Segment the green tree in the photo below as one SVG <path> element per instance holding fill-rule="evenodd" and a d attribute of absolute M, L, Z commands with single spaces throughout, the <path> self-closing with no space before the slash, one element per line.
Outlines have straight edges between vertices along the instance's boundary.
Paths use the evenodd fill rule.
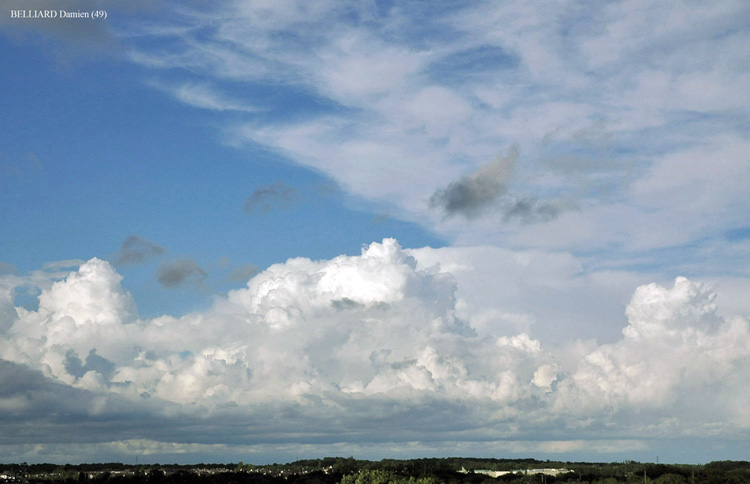
<path fill-rule="evenodd" d="M 422 477 L 418 478 L 401 476 L 389 471 L 378 469 L 373 470 L 364 470 L 358 473 L 346 475 L 341 479 L 341 484 L 437 484 L 437 481 L 431 477 Z"/>
<path fill-rule="evenodd" d="M 686 484 L 687 482 L 686 478 L 682 475 L 671 473 L 667 473 L 662 475 L 654 481 L 654 484 Z"/>
<path fill-rule="evenodd" d="M 620 481 L 614 477 L 608 477 L 606 478 L 605 478 L 594 481 L 595 484 L 619 484 Z"/>

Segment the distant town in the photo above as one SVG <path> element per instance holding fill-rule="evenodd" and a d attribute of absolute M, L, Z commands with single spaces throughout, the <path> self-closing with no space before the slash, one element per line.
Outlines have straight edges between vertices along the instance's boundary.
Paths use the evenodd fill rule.
<path fill-rule="evenodd" d="M 423 459 L 370 461 L 339 457 L 326 458 L 301 460 L 286 464 L 254 465 L 245 463 L 180 465 L 174 464 L 152 464 L 130 465 L 118 463 L 78 464 L 0 464 L 0 483 L 35 484 L 300 484 L 424 484 L 571 483 L 607 484 L 626 483 L 681 484 L 730 484 L 750 483 L 750 461 L 719 461 L 701 465 L 645 463 L 632 461 L 605 463 L 541 461 L 534 459 L 430 458 Z"/>

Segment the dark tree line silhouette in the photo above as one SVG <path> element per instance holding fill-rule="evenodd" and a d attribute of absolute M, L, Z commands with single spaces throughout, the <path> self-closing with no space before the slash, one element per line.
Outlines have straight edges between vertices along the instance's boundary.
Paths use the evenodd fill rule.
<path fill-rule="evenodd" d="M 112 463 L 70 465 L 42 464 L 0 464 L 0 473 L 8 484 L 429 484 L 564 483 L 614 484 L 621 483 L 680 484 L 750 484 L 750 461 L 720 461 L 702 465 L 664 464 L 642 463 L 633 461 L 604 463 L 538 461 L 533 459 L 432 458 L 425 459 L 368 461 L 351 458 L 329 457 L 322 459 L 300 460 L 292 463 L 257 466 L 241 463 L 229 464 L 163 465 L 131 465 Z M 549 468 L 565 470 L 555 475 L 543 474 L 536 471 Z M 492 471 L 508 472 L 497 477 L 487 475 Z"/>

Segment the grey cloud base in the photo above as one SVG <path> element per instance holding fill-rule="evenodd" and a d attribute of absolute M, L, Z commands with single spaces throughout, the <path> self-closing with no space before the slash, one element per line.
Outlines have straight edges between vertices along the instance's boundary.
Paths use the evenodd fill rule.
<path fill-rule="evenodd" d="M 504 336 L 477 330 L 457 307 L 468 303 L 457 295 L 457 280 L 450 271 L 457 254 L 479 249 L 403 250 L 394 239 L 364 247 L 362 254 L 318 261 L 300 258 L 272 266 L 253 277 L 244 289 L 232 291 L 207 311 L 180 317 L 138 318 L 134 303 L 111 264 L 94 258 L 42 290 L 37 311 L 13 306 L 13 287 L 21 278 L 8 276 L 2 279 L 3 338 L 0 344 L 0 404 L 12 418 L 2 418 L 4 436 L 0 444 L 34 461 L 23 445 L 39 444 L 50 453 L 61 435 L 83 446 L 103 441 L 113 451 L 166 453 L 167 442 L 174 453 L 224 455 L 251 449 L 316 445 L 328 450 L 347 442 L 362 447 L 416 446 L 421 449 L 474 448 L 482 441 L 498 448 L 534 449 L 561 453 L 594 448 L 597 441 L 620 439 L 624 450 L 644 449 L 643 438 L 745 439 L 750 428 L 745 406 L 750 370 L 750 328 L 746 319 L 719 317 L 710 288 L 679 277 L 671 289 L 652 284 L 637 288 L 627 308 L 628 324 L 617 341 L 583 350 L 575 361 L 564 361 L 524 331 Z M 443 265 L 420 266 L 420 259 L 443 258 Z"/>

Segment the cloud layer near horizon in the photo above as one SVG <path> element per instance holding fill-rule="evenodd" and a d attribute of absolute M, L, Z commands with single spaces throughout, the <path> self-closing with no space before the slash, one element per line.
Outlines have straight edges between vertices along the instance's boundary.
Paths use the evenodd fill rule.
<path fill-rule="evenodd" d="M 496 441 L 626 439 L 637 447 L 639 437 L 736 438 L 747 434 L 750 424 L 745 408 L 750 391 L 750 326 L 745 318 L 719 316 L 710 287 L 678 277 L 671 288 L 652 284 L 637 287 L 626 309 L 628 322 L 619 339 L 607 345 L 581 344 L 575 357 L 546 346 L 526 332 L 506 330 L 506 336 L 472 326 L 472 300 L 463 295 L 450 264 L 459 270 L 457 252 L 482 254 L 481 248 L 403 250 L 394 239 L 364 247 L 362 254 L 319 261 L 299 258 L 271 266 L 216 302 L 209 310 L 180 317 L 139 318 L 133 298 L 121 285 L 121 278 L 108 262 L 93 258 L 57 281 L 42 287 L 37 310 L 14 307 L 14 289 L 30 282 L 17 275 L 2 276 L 0 357 L 3 361 L 0 406 L 14 417 L 10 427 L 28 425 L 41 413 L 49 413 L 37 432 L 25 434 L 26 443 L 53 444 L 56 437 L 43 429 L 98 428 L 97 441 L 145 440 L 189 444 L 248 445 L 283 441 L 327 445 L 356 440 L 360 446 L 378 442 Z M 153 425 L 122 426 L 121 413 L 134 412 Z M 84 443 L 94 437 L 80 434 L 73 440 Z"/>

